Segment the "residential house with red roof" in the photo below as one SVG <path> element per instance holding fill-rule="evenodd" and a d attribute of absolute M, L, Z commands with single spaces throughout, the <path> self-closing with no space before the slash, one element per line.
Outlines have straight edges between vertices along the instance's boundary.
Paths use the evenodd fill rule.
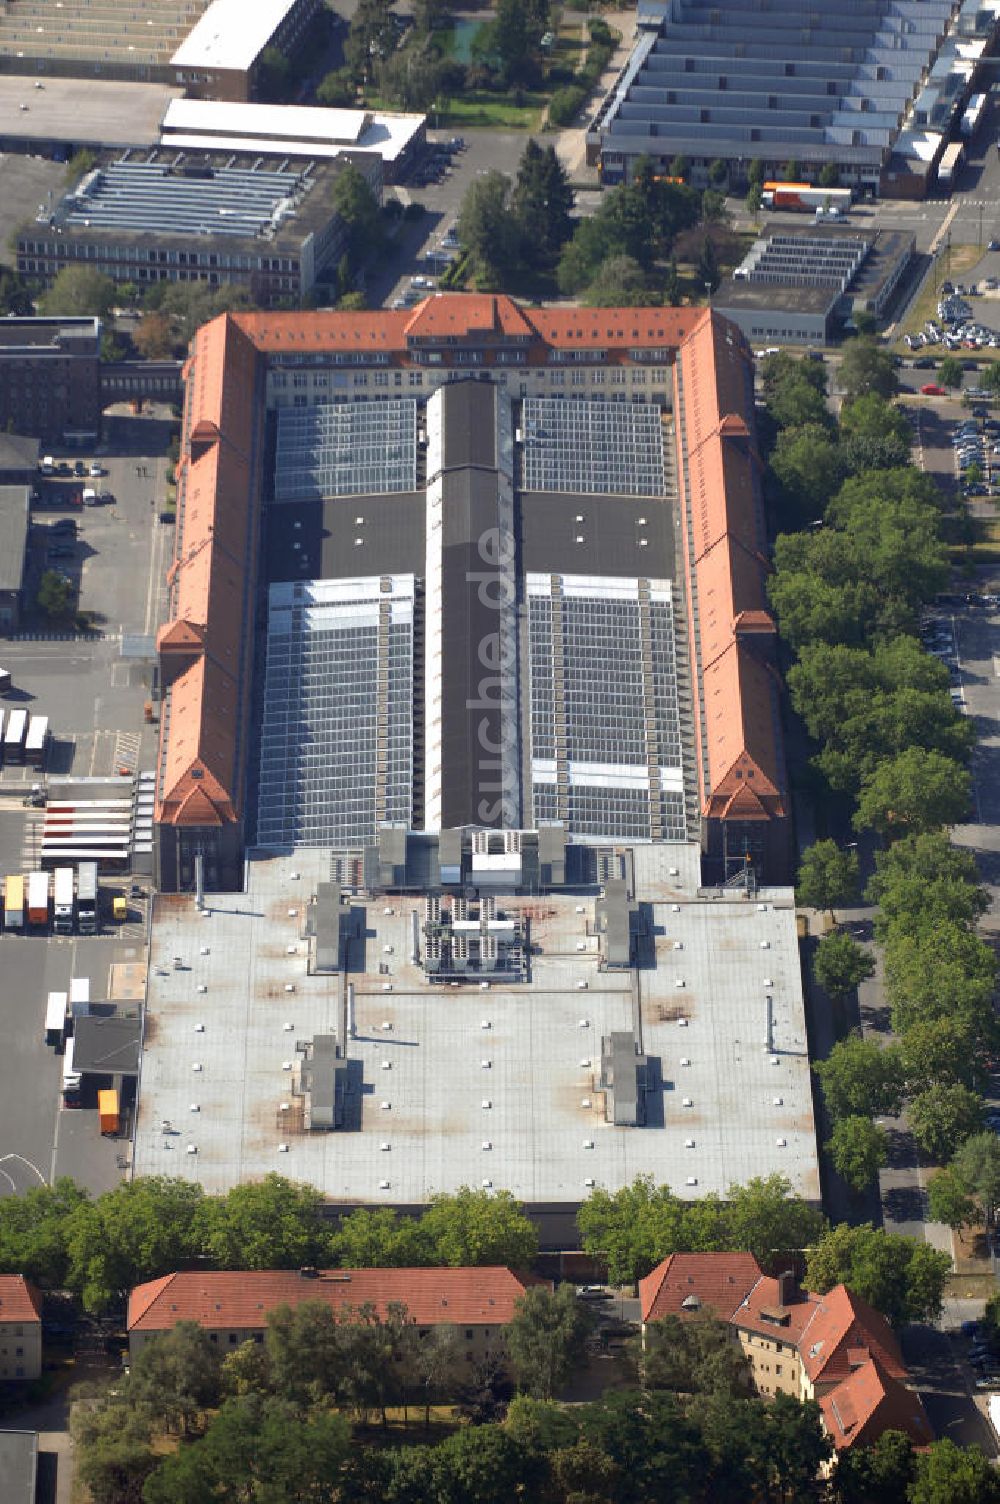
<path fill-rule="evenodd" d="M 384 1319 L 391 1305 L 402 1304 L 422 1337 L 435 1328 L 446 1327 L 457 1332 L 468 1364 L 504 1356 L 504 1330 L 515 1314 L 516 1304 L 529 1286 L 548 1282 L 517 1274 L 502 1266 L 474 1267 L 176 1272 L 132 1289 L 126 1318 L 130 1352 L 133 1359 L 151 1337 L 172 1329 L 179 1321 L 196 1322 L 223 1352 L 248 1340 L 263 1342 L 269 1314 L 281 1307 L 295 1308 L 307 1302 L 320 1302 L 345 1319 L 364 1306 L 373 1306 Z"/>
<path fill-rule="evenodd" d="M 38 1378 L 42 1370 L 42 1345 L 41 1298 L 38 1290 L 21 1275 L 0 1275 L 0 1381 L 20 1381 Z"/>
<path fill-rule="evenodd" d="M 767 1398 L 784 1393 L 802 1401 L 814 1399 L 820 1403 L 824 1424 L 837 1449 L 872 1442 L 887 1429 L 901 1429 L 918 1445 L 926 1445 L 934 1438 L 919 1395 L 907 1386 L 908 1374 L 897 1339 L 885 1317 L 843 1284 L 822 1295 L 800 1289 L 792 1273 L 775 1278 L 763 1275 L 750 1253 L 706 1253 L 672 1254 L 639 1283 L 643 1324 L 672 1315 L 684 1317 L 706 1312 L 728 1322 L 749 1363 L 756 1392 Z"/>

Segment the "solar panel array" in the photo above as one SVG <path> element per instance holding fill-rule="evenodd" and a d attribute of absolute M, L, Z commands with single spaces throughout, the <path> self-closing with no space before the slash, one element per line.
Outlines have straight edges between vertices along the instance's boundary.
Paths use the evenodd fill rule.
<path fill-rule="evenodd" d="M 257 840 L 261 846 L 341 846 L 371 841 L 383 822 L 412 824 L 413 750 L 413 578 L 405 577 L 286 583 L 271 586 L 261 750 Z"/>
<path fill-rule="evenodd" d="M 169 235 L 205 235 L 249 238 L 260 236 L 268 227 L 278 222 L 309 182 L 298 173 L 225 167 L 206 169 L 203 176 L 173 170 L 164 162 L 119 161 L 98 169 L 77 193 L 62 201 L 57 222 L 78 227 Z"/>
<path fill-rule="evenodd" d="M 592 402 L 584 399 L 526 398 L 522 405 L 523 490 L 532 491 L 606 495 L 663 496 L 665 488 L 665 464 L 660 410 L 653 404 Z"/>
<path fill-rule="evenodd" d="M 417 402 L 410 398 L 387 399 L 373 403 L 344 403 L 278 409 L 275 479 L 275 501 L 294 502 L 319 498 L 414 491 L 417 487 Z"/>
<path fill-rule="evenodd" d="M 560 819 L 558 769 L 561 760 L 568 778 L 563 794 L 569 829 L 577 835 L 616 839 L 651 839 L 653 832 L 649 783 L 659 770 L 678 771 L 682 764 L 674 630 L 669 590 L 657 590 L 643 604 L 636 581 L 557 581 L 552 586 L 546 576 L 529 576 L 528 593 L 530 725 L 534 822 L 545 823 Z M 686 840 L 685 807 L 679 777 L 676 789 L 660 789 L 661 839 Z"/>

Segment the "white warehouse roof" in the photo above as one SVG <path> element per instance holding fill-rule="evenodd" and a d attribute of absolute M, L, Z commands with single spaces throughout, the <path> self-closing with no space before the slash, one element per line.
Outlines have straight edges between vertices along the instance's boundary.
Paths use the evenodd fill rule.
<path fill-rule="evenodd" d="M 385 162 L 394 162 L 425 123 L 423 114 L 377 114 L 370 111 L 287 105 L 273 105 L 174 98 L 168 106 L 161 125 L 161 144 L 194 149 L 270 150 L 284 154 L 317 157 L 335 157 L 347 149 L 377 152 Z"/>
<path fill-rule="evenodd" d="M 214 68 L 247 71 L 266 46 L 296 0 L 214 0 L 172 56 L 171 63 L 175 67 Z"/>

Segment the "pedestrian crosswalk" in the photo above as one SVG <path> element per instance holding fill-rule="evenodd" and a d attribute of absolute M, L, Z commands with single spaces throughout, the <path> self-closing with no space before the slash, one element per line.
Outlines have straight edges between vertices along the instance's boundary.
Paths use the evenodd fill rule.
<path fill-rule="evenodd" d="M 137 733 L 118 731 L 115 735 L 114 770 L 116 774 L 126 770 L 130 773 L 134 773 L 137 769 L 141 735 Z"/>

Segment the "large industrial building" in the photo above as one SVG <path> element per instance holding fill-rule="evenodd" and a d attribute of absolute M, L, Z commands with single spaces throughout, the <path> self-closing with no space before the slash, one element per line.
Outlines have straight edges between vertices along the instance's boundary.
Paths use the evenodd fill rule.
<path fill-rule="evenodd" d="M 320 6 L 320 0 L 133 0 L 124 8 L 115 0 L 14 0 L 0 9 L 0 72 L 48 78 L 85 78 L 178 84 L 195 96 L 240 101 L 255 98 L 267 48 L 275 48 L 291 56 L 301 45 Z"/>
<path fill-rule="evenodd" d="M 187 1174 L 216 1191 L 275 1169 L 319 1187 L 333 1204 L 420 1207 L 438 1190 L 507 1188 L 531 1207 L 549 1247 L 572 1243 L 574 1210 L 595 1185 L 617 1186 L 645 1172 L 694 1198 L 778 1169 L 800 1195 L 819 1200 L 818 1165 L 789 858 L 789 798 L 783 758 L 748 343 L 712 310 L 523 308 L 502 295 L 434 295 L 409 312 L 226 315 L 199 331 L 189 353 L 168 618 L 157 637 L 163 700 L 155 814 L 156 878 L 135 1172 Z"/>
<path fill-rule="evenodd" d="M 865 196 L 923 197 L 952 128 L 975 86 L 981 64 L 995 49 L 1000 9 L 994 0 L 855 0 L 848 6 L 818 8 L 806 13 L 792 0 L 645 0 L 639 6 L 637 39 L 630 58 L 587 129 L 588 160 L 598 164 L 605 185 L 628 180 L 638 159 L 648 157 L 664 172 L 676 157 L 686 158 L 694 184 L 705 187 L 712 162 L 723 161 L 733 190 L 744 191 L 751 163 L 761 163 L 764 178 L 786 178 L 786 163 L 795 162 L 797 174 L 814 183 L 826 166 L 836 167 L 840 183 Z"/>
<path fill-rule="evenodd" d="M 57 205 L 41 205 L 35 220 L 18 231 L 17 266 L 22 275 L 49 285 L 67 267 L 84 261 L 94 270 L 119 282 L 143 285 L 158 281 L 198 281 L 245 288 L 259 306 L 304 300 L 326 270 L 336 265 L 346 249 L 348 230 L 332 202 L 332 183 L 351 161 L 365 176 L 377 202 L 381 202 L 383 182 L 382 160 L 377 153 L 343 153 L 332 161 L 273 159 L 252 148 L 242 155 L 222 146 L 215 151 L 130 150 L 93 168 Z"/>
<path fill-rule="evenodd" d="M 707 310 L 522 309 L 507 297 L 435 295 L 410 312 L 229 315 L 200 330 L 190 353 L 169 621 L 159 635 L 164 704 L 157 809 L 159 886 L 190 891 L 199 852 L 210 888 L 237 887 L 246 846 L 320 845 L 364 853 L 390 827 L 408 831 L 560 829 L 571 842 L 695 840 L 704 851 L 707 875 L 725 880 L 750 860 L 761 880 L 787 879 L 789 810 L 773 656 L 749 346 L 732 326 Z"/>

